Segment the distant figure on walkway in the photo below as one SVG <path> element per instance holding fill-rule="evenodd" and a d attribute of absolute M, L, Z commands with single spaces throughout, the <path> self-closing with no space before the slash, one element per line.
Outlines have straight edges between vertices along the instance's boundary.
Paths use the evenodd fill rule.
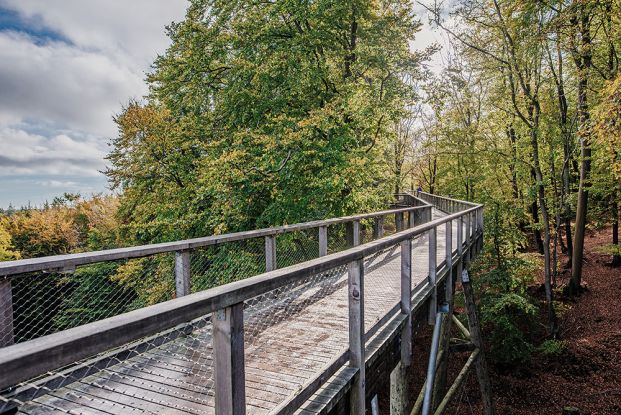
<path fill-rule="evenodd" d="M 419 184 L 417 188 L 417 196 L 420 196 L 420 194 L 423 190 L 421 185 Z"/>

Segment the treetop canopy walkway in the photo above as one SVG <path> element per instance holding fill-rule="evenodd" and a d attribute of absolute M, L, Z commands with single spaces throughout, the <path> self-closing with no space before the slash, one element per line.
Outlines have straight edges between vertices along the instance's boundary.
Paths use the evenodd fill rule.
<path fill-rule="evenodd" d="M 391 210 L 265 229 L 166 243 L 0 263 L 0 412 L 14 410 L 21 414 L 75 413 L 79 414 L 160 413 L 173 414 L 273 414 L 342 412 L 363 413 L 373 386 L 367 371 L 381 360 L 401 361 L 404 366 L 411 362 L 413 320 L 423 314 L 434 325 L 439 302 L 451 302 L 454 283 L 463 266 L 482 248 L 483 206 L 420 192 L 417 196 L 400 194 Z"/>

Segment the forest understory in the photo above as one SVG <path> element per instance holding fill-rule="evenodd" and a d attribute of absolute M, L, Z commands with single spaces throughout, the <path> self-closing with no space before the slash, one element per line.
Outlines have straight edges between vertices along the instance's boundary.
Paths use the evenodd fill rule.
<path fill-rule="evenodd" d="M 600 252 L 601 247 L 607 244 L 610 239 L 611 229 L 588 232 L 585 242 L 585 256 L 582 294 L 574 299 L 560 294 L 569 281 L 569 269 L 562 269 L 557 284 L 557 309 L 562 310 L 559 315 L 561 349 L 554 353 L 535 350 L 530 363 L 510 369 L 489 366 L 496 407 L 496 414 L 509 415 L 561 415 L 564 408 L 572 407 L 578 410 L 580 415 L 621 415 L 621 267 L 612 268 L 610 255 Z M 408 387 L 408 402 L 410 411 L 423 385 L 426 372 L 432 333 L 431 326 L 421 323 L 416 331 L 413 346 L 414 359 L 409 370 Z M 474 368 L 469 373 L 466 380 L 445 412 L 446 415 L 477 415 L 483 413 L 480 391 Z M 543 271 L 538 282 L 529 287 L 530 294 L 541 304 L 538 317 L 540 329 L 533 332 L 530 340 L 536 344 L 542 344 L 546 338 L 546 309 L 544 305 Z M 470 353 L 452 353 L 448 369 L 449 387 L 463 366 Z M 389 394 L 385 393 L 379 396 L 380 413 L 389 413 Z M 456 313 L 463 313 L 463 309 L 456 307 Z M 560 263 L 567 262 L 567 257 L 563 256 Z M 457 329 L 453 328 L 452 336 L 457 335 Z"/>
<path fill-rule="evenodd" d="M 564 347 L 557 354 L 534 352 L 531 364 L 509 371 L 501 372 L 491 366 L 492 383 L 496 400 L 496 413 L 506 415 L 561 414 L 564 407 L 575 407 L 584 415 L 617 415 L 621 413 L 621 268 L 611 268 L 611 256 L 598 251 L 610 241 L 611 229 L 607 228 L 597 231 L 591 231 L 585 240 L 585 257 L 583 273 L 583 293 L 575 299 L 557 294 L 559 314 L 560 338 Z M 483 414 L 475 372 L 471 371 L 468 382 L 445 414 Z M 542 306 L 539 313 L 540 331 L 534 335 L 541 343 L 545 338 L 546 309 Z M 540 285 L 530 287 L 531 295 L 541 302 L 545 299 L 543 284 L 543 275 L 540 275 Z M 454 378 L 463 365 L 467 355 L 463 354 L 459 359 L 454 359 L 450 368 L 450 378 Z M 562 269 L 557 284 L 560 292 L 569 281 L 569 269 Z M 567 263 L 567 257 L 563 256 L 560 263 Z"/>

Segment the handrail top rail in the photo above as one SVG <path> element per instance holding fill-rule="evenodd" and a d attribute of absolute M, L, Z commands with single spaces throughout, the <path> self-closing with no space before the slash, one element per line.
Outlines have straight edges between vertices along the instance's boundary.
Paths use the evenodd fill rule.
<path fill-rule="evenodd" d="M 136 258 L 157 254 L 188 250 L 225 243 L 281 234 L 342 223 L 407 212 L 427 208 L 431 205 L 425 201 L 426 205 L 392 209 L 367 213 L 307 222 L 239 232 L 167 242 L 70 254 L 48 256 L 26 259 L 0 262 L 0 277 L 39 271 L 55 271 L 70 270 L 76 267 L 100 262 Z"/>
<path fill-rule="evenodd" d="M 433 228 L 481 209 L 482 204 L 466 210 L 451 214 L 377 240 L 336 253 L 227 284 L 87 324 L 3 348 L 0 357 L 0 373 L 9 374 L 0 379 L 0 390 L 39 375 L 46 372 L 177 326 L 213 312 L 242 302 L 308 276 L 327 271 L 374 254 L 384 249 L 421 234 Z"/>
<path fill-rule="evenodd" d="M 484 205 L 480 204 L 479 204 L 472 202 L 459 199 L 454 199 L 449 197 L 443 196 L 421 191 L 422 192 L 416 192 L 418 193 L 436 198 L 441 199 L 448 201 L 456 201 L 463 204 L 472 206 L 473 207 L 479 207 Z M 407 195 L 414 196 L 406 192 L 403 194 L 409 194 Z M 424 199 L 420 199 L 418 200 L 422 200 Z"/>

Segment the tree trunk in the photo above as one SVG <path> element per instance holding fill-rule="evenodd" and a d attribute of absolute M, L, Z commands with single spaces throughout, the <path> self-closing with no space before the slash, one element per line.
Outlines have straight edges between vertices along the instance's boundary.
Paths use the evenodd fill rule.
<path fill-rule="evenodd" d="M 591 156 L 590 137 L 591 133 L 590 120 L 590 115 L 587 98 L 588 88 L 588 75 L 592 60 L 590 29 L 590 15 L 583 4 L 579 9 L 580 13 L 580 24 L 576 15 L 572 19 L 572 24 L 579 32 L 581 39 L 580 52 L 573 55 L 578 69 L 578 105 L 579 133 L 581 149 L 581 161 L 580 176 L 575 226 L 575 232 L 573 248 L 571 279 L 568 292 L 573 295 L 578 293 L 580 289 L 582 272 L 585 230 L 588 208 L 588 197 L 590 185 Z"/>
<path fill-rule="evenodd" d="M 619 217 L 617 197 L 618 197 L 618 192 L 615 192 L 614 199 L 612 206 L 613 221 L 612 232 L 612 244 L 614 245 L 619 246 Z M 621 255 L 615 254 L 613 257 L 611 265 L 614 267 L 618 267 L 621 266 Z"/>
<path fill-rule="evenodd" d="M 544 244 L 539 226 L 539 209 L 537 200 L 538 196 L 536 194 L 532 201 L 530 208 L 533 221 L 533 234 L 537 245 L 537 249 L 540 254 L 544 254 Z M 537 174 L 535 168 L 531 168 L 531 176 L 535 183 L 536 189 L 538 186 L 537 181 L 538 183 Z"/>

